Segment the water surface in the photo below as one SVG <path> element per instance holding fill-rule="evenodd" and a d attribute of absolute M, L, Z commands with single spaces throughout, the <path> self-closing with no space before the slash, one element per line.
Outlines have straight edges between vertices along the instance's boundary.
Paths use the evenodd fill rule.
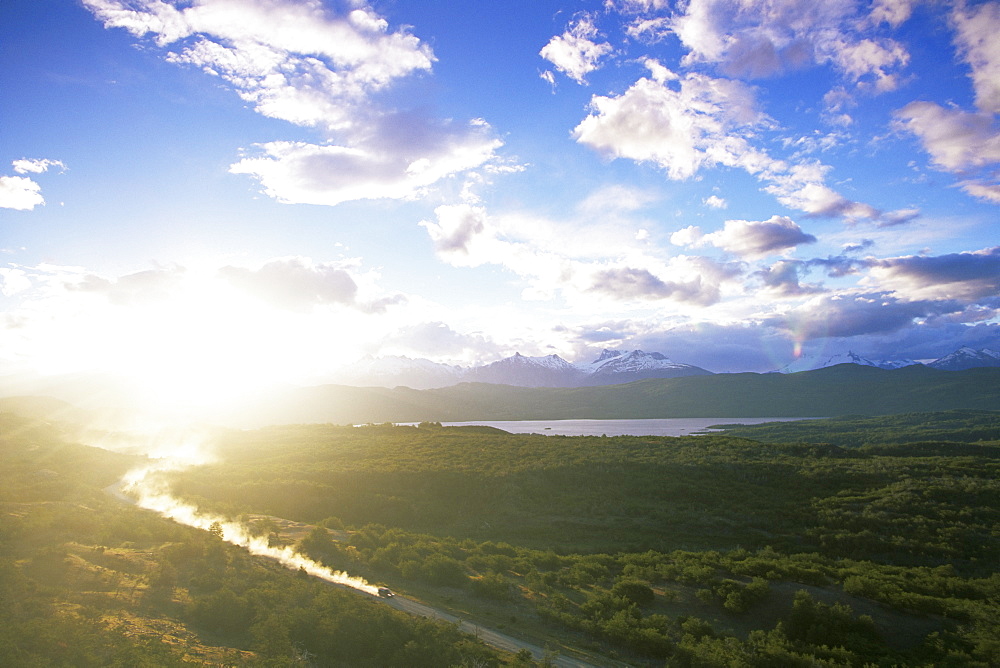
<path fill-rule="evenodd" d="M 691 434 L 723 431 L 709 428 L 714 425 L 725 424 L 735 424 L 754 425 L 769 422 L 783 422 L 817 418 L 785 417 L 737 418 L 718 417 L 714 418 L 627 419 L 584 419 L 548 420 L 442 422 L 442 426 L 490 426 L 512 433 L 534 433 L 538 434 L 575 436 L 584 435 L 608 436 L 629 435 L 682 436 Z"/>

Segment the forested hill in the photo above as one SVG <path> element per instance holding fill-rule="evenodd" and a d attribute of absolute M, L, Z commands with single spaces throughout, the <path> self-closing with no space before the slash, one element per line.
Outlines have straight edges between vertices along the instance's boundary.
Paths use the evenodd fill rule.
<path fill-rule="evenodd" d="M 847 364 L 797 374 L 766 374 L 746 373 L 645 380 L 623 385 L 576 388 L 532 388 L 472 383 L 431 390 L 364 388 L 331 385 L 297 389 L 268 399 L 247 412 L 229 417 L 228 422 L 248 426 L 282 423 L 340 423 L 552 419 L 627 419 L 693 417 L 829 417 L 843 415 L 875 415 L 960 409 L 997 410 L 1000 406 L 1000 368 L 979 368 L 960 371 L 942 371 L 920 366 L 891 370 Z"/>

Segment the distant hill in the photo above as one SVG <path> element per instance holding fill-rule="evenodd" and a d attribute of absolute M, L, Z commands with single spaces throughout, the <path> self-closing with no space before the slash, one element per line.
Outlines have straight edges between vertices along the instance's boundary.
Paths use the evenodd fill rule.
<path fill-rule="evenodd" d="M 364 388 L 330 385 L 292 390 L 272 397 L 240 415 L 230 415 L 228 422 L 245 426 L 281 423 L 329 422 L 338 423 L 554 419 L 625 419 L 691 417 L 826 417 L 842 415 L 873 415 L 958 409 L 997 410 L 1000 405 L 1000 368 L 978 368 L 961 371 L 943 371 L 920 365 L 888 370 L 849 363 L 813 371 L 790 374 L 719 374 L 643 380 L 623 385 L 567 388 L 535 388 L 479 383 L 464 383 L 450 387 L 429 390 Z"/>

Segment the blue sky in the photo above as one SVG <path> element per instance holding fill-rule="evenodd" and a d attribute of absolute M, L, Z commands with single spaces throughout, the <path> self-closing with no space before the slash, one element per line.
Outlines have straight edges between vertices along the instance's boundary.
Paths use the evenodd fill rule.
<path fill-rule="evenodd" d="M 458 364 L 485 363 L 518 352 L 584 361 L 606 347 L 654 351 L 716 371 L 767 371 L 804 356 L 853 351 L 874 358 L 935 358 L 964 345 L 998 345 L 1000 158 L 1000 2 L 735 0 L 556 2 L 254 0 L 7 0 L 0 9 L 0 290 L 0 373 L 63 373 L 97 370 L 219 390 L 266 380 L 322 382 L 362 355 L 400 355 Z"/>

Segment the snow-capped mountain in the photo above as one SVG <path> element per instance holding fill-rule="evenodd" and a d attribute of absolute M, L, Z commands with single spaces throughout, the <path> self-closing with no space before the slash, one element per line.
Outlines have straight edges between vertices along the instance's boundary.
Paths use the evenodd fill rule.
<path fill-rule="evenodd" d="M 668 378 L 697 375 L 710 375 L 711 372 L 696 366 L 675 362 L 658 352 L 647 353 L 641 350 L 623 351 L 605 349 L 598 359 L 588 365 L 577 366 L 587 374 L 582 383 L 584 385 L 599 385 L 620 384 L 648 378 Z"/>
<path fill-rule="evenodd" d="M 978 367 L 1000 367 L 1000 353 L 987 348 L 979 350 L 968 347 L 962 347 L 954 352 L 928 364 L 932 368 L 944 370 L 963 370 Z"/>
<path fill-rule="evenodd" d="M 429 389 L 453 385 L 461 381 L 466 369 L 459 366 L 444 364 L 421 358 L 415 359 L 403 356 L 390 356 L 378 358 L 367 356 L 353 364 L 341 369 L 336 376 L 336 383 L 345 385 L 391 387 L 404 386 L 416 389 Z"/>
<path fill-rule="evenodd" d="M 920 363 L 909 359 L 885 360 L 875 361 L 857 354 L 852 351 L 845 353 L 839 353 L 828 357 L 824 356 L 805 358 L 801 358 L 783 367 L 779 371 L 783 373 L 791 373 L 814 370 L 847 363 L 884 369 L 895 369 L 915 365 Z"/>
<path fill-rule="evenodd" d="M 487 365 L 466 370 L 462 379 L 467 381 L 533 387 L 570 387 L 578 385 L 585 373 L 556 354 L 540 357 L 530 357 L 517 354 Z"/>
<path fill-rule="evenodd" d="M 346 385 L 391 387 L 406 386 L 415 389 L 441 388 L 463 382 L 477 382 L 529 387 L 571 387 L 621 384 L 648 378 L 666 378 L 695 375 L 707 375 L 712 373 L 697 366 L 673 362 L 660 353 L 648 353 L 641 351 L 604 350 L 594 362 L 574 365 L 556 354 L 534 357 L 517 354 L 486 365 L 468 368 L 438 363 L 428 360 L 394 356 L 379 358 L 368 357 L 340 370 L 333 382 Z"/>

